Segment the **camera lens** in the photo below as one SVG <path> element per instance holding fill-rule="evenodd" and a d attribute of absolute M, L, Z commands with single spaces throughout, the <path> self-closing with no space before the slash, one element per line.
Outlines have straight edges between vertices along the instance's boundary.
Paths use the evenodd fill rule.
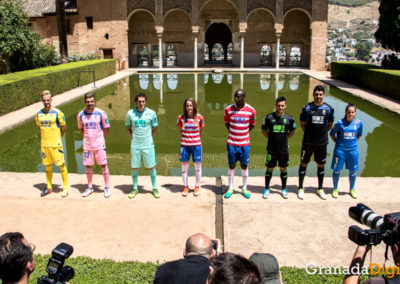
<path fill-rule="evenodd" d="M 365 205 L 361 203 L 360 203 L 356 205 L 358 206 L 350 207 L 349 210 L 349 216 L 358 222 L 363 224 L 371 228 L 372 229 L 379 229 L 383 224 L 383 217 L 380 216 L 373 212 L 370 208 Z"/>

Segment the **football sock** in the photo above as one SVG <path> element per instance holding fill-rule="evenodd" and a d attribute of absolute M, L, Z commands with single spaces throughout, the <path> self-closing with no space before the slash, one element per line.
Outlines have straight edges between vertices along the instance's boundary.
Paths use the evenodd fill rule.
<path fill-rule="evenodd" d="M 332 177 L 333 181 L 333 184 L 334 190 L 337 189 L 338 189 L 338 184 L 340 176 L 340 171 L 333 171 Z"/>
<path fill-rule="evenodd" d="M 102 173 L 104 178 L 105 184 L 105 188 L 108 188 L 109 186 L 109 170 L 107 165 L 104 166 L 106 167 L 102 167 Z"/>
<path fill-rule="evenodd" d="M 265 173 L 265 188 L 268 189 L 269 189 L 270 185 L 270 183 L 272 176 L 273 170 L 269 170 L 267 169 Z"/>
<path fill-rule="evenodd" d="M 299 188 L 303 188 L 303 184 L 306 173 L 306 171 L 307 167 L 304 167 L 300 165 L 299 168 Z"/>
<path fill-rule="evenodd" d="M 350 189 L 354 189 L 356 179 L 357 175 L 357 172 L 355 171 L 350 170 L 349 173 L 349 179 L 350 185 Z"/>
<path fill-rule="evenodd" d="M 197 162 L 195 163 L 194 164 L 195 169 L 196 175 L 195 173 L 196 178 L 196 182 L 195 186 L 200 186 L 201 179 L 202 175 L 202 171 L 201 162 Z"/>
<path fill-rule="evenodd" d="M 47 167 L 46 165 L 46 175 L 47 187 L 48 189 L 52 189 L 52 165 L 48 165 Z"/>
<path fill-rule="evenodd" d="M 156 189 L 156 169 L 154 168 L 150 170 L 150 176 L 152 184 L 152 188 L 155 189 Z"/>
<path fill-rule="evenodd" d="M 184 186 L 187 187 L 188 185 L 188 174 L 189 162 L 182 162 L 182 177 Z"/>
<path fill-rule="evenodd" d="M 248 173 L 249 172 L 247 167 L 244 171 L 242 168 L 241 172 L 243 183 L 243 187 L 241 188 L 246 189 L 247 189 Z"/>
<path fill-rule="evenodd" d="M 68 188 L 68 181 L 67 176 L 68 174 L 67 169 L 64 163 L 61 167 L 60 165 L 60 169 L 63 182 L 63 188 L 66 189 Z"/>
<path fill-rule="evenodd" d="M 318 189 L 322 189 L 323 187 L 324 172 L 324 167 L 317 167 L 318 184 Z"/>
<path fill-rule="evenodd" d="M 229 185 L 229 189 L 233 189 L 233 183 L 235 171 L 235 169 L 230 169 L 229 167 L 228 172 L 228 177 Z"/>
<path fill-rule="evenodd" d="M 284 170 L 285 171 L 281 170 L 280 175 L 281 180 L 282 184 L 282 189 L 286 189 L 287 179 L 287 172 L 288 171 Z"/>
<path fill-rule="evenodd" d="M 88 188 L 92 188 L 92 184 L 93 172 L 93 168 L 91 167 L 86 167 L 86 172 L 88 184 Z"/>
<path fill-rule="evenodd" d="M 131 173 L 133 184 L 133 189 L 138 189 L 138 172 L 137 168 L 136 170 L 133 170 L 132 168 Z"/>

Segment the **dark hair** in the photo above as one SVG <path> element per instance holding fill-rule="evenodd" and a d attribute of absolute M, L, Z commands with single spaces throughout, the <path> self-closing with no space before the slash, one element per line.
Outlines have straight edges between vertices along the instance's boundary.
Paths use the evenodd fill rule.
<path fill-rule="evenodd" d="M 210 276 L 209 283 L 212 284 L 256 284 L 261 283 L 262 279 L 257 265 L 253 262 L 240 255 L 231 253 L 223 253 L 211 259 L 211 263 L 213 268 L 213 272 Z"/>
<path fill-rule="evenodd" d="M 183 104 L 183 118 L 184 122 L 182 128 L 183 129 L 187 121 L 188 115 L 188 113 L 186 109 L 186 104 L 189 100 L 192 103 L 193 107 L 193 114 L 194 120 L 196 125 L 198 125 L 197 110 L 197 106 L 196 101 L 192 98 L 186 98 Z"/>
<path fill-rule="evenodd" d="M 314 88 L 313 93 L 313 95 L 316 91 L 320 91 L 324 92 L 324 86 L 322 85 L 318 85 Z"/>
<path fill-rule="evenodd" d="M 286 101 L 285 97 L 281 96 L 276 99 L 276 103 L 274 104 L 276 104 L 280 102 L 284 102 L 282 101 L 286 102 Z"/>
<path fill-rule="evenodd" d="M 96 98 L 94 94 L 90 93 L 86 93 L 84 96 L 84 101 L 86 101 L 86 99 L 91 98 L 93 97 L 96 102 Z"/>
<path fill-rule="evenodd" d="M 355 110 L 357 110 L 356 106 L 354 104 L 350 103 L 348 103 L 345 109 L 346 114 L 347 112 L 350 107 L 354 107 Z"/>
<path fill-rule="evenodd" d="M 0 238 L 0 278 L 4 282 L 16 282 L 20 280 L 23 276 L 25 272 L 25 268 L 27 263 L 33 261 L 33 253 L 31 248 L 27 245 L 21 241 L 25 238 L 21 233 L 17 232 L 12 232 L 4 234 Z"/>
<path fill-rule="evenodd" d="M 135 97 L 135 101 L 136 103 L 139 97 L 144 97 L 147 103 L 147 95 L 146 94 L 141 92 L 142 93 L 138 93 Z"/>

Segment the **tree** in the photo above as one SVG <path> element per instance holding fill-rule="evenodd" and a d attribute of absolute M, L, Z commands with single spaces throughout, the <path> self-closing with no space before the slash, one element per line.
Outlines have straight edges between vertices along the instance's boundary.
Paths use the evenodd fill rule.
<path fill-rule="evenodd" d="M 358 42 L 356 45 L 357 59 L 365 61 L 368 61 L 369 59 L 371 50 L 373 45 L 371 42 L 367 41 L 361 41 L 363 42 Z"/>
<path fill-rule="evenodd" d="M 380 15 L 379 21 L 379 25 L 378 29 L 375 34 L 377 41 L 381 43 L 384 48 L 394 50 L 398 52 L 400 51 L 400 0 L 381 0 L 379 9 Z"/>
<path fill-rule="evenodd" d="M 35 46 L 39 44 L 40 38 L 33 30 L 28 27 L 29 18 L 23 10 L 20 0 L 0 0 L 0 59 L 5 67 L 5 72 L 10 73 L 10 60 L 17 57 L 21 58 L 33 50 Z"/>

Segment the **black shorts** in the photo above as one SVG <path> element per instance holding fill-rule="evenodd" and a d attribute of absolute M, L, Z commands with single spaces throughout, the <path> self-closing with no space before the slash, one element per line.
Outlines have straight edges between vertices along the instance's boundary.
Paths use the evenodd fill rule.
<path fill-rule="evenodd" d="M 304 145 L 303 143 L 301 153 L 301 157 L 300 161 L 304 164 L 308 164 L 310 161 L 312 155 L 314 152 L 314 161 L 319 164 L 324 164 L 326 163 L 327 145 L 318 146 Z"/>
<path fill-rule="evenodd" d="M 289 164 L 289 155 L 288 153 L 280 154 L 271 154 L 267 153 L 265 165 L 268 167 L 266 168 L 274 168 L 278 162 L 279 167 L 282 168 L 286 168 Z"/>

